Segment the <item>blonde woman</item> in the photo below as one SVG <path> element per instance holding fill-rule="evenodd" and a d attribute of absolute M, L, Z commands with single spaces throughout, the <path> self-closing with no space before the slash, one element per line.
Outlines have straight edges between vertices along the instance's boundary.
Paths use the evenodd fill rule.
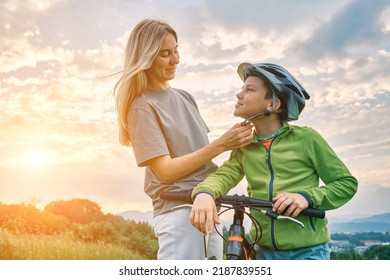
<path fill-rule="evenodd" d="M 171 87 L 168 82 L 175 78 L 176 67 L 179 63 L 178 38 L 174 29 L 162 21 L 146 19 L 140 22 L 131 32 L 126 48 L 123 73 L 114 89 L 118 119 L 120 144 L 132 147 L 138 166 L 145 167 L 144 191 L 152 200 L 154 210 L 153 227 L 159 243 L 158 259 L 204 259 L 205 255 L 203 235 L 190 224 L 189 217 L 192 206 L 161 199 L 158 194 L 165 190 L 188 190 L 194 187 L 218 167 L 211 160 L 223 152 L 243 147 L 249 144 L 252 139 L 252 125 L 243 126 L 236 124 L 221 136 L 210 143 L 207 136 L 209 130 L 201 116 L 194 98 L 187 91 Z M 209 235 L 206 254 L 215 256 L 220 259 L 222 255 L 222 241 L 220 237 Z"/>

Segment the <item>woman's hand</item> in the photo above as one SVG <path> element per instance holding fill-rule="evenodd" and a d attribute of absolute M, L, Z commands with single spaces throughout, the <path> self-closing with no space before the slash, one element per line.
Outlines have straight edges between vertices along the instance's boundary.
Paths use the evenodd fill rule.
<path fill-rule="evenodd" d="M 205 235 L 212 233 L 213 223 L 220 224 L 216 207 L 215 202 L 212 196 L 206 193 L 197 194 L 193 203 L 191 212 L 190 217 L 191 224 Z"/>
<path fill-rule="evenodd" d="M 253 139 L 253 125 L 250 123 L 244 126 L 240 124 L 236 124 L 227 131 L 216 140 L 214 140 L 220 142 L 220 145 L 222 145 L 225 151 L 241 148 L 249 144 L 250 144 Z"/>
<path fill-rule="evenodd" d="M 309 203 L 304 196 L 301 195 L 297 193 L 289 193 L 285 192 L 274 197 L 273 199 L 274 205 L 272 209 L 273 211 L 283 215 L 292 217 L 293 218 L 297 217 L 300 213 L 303 210 L 309 207 Z"/>

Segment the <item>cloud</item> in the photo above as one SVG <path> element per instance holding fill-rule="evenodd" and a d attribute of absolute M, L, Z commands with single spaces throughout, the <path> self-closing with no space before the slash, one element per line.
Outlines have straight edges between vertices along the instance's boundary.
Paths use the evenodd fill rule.
<path fill-rule="evenodd" d="M 348 215 L 352 214 L 356 215 L 358 214 L 363 215 L 369 215 L 386 213 L 390 211 L 390 208 L 387 201 L 390 196 L 390 188 L 378 187 L 377 185 L 365 184 L 361 184 L 358 188 L 356 195 L 346 204 L 339 209 L 330 211 L 328 214 L 333 216 L 342 214 L 343 215 Z"/>
<path fill-rule="evenodd" d="M 382 23 L 378 20 L 384 12 L 390 5 L 389 1 L 385 0 L 370 2 L 362 0 L 357 0 L 349 3 L 341 10 L 337 13 L 328 21 L 313 31 L 313 35 L 305 41 L 296 43 L 292 48 L 288 50 L 288 54 L 298 54 L 303 58 L 307 60 L 320 60 L 326 57 L 335 57 L 340 58 L 349 53 L 359 52 L 363 49 L 367 49 L 371 46 L 383 43 L 389 35 L 383 32 Z"/>
<path fill-rule="evenodd" d="M 107 147 L 108 141 L 116 139 L 109 134 L 116 135 L 115 126 L 115 114 L 113 110 L 113 101 L 108 96 L 113 83 L 113 78 L 104 78 L 116 71 L 121 63 L 122 47 L 120 43 L 121 37 L 113 41 L 111 45 L 104 41 L 95 45 L 93 49 L 76 49 L 69 44 L 60 45 L 60 47 L 42 43 L 47 33 L 38 31 L 32 32 L 22 30 L 30 30 L 31 26 L 38 30 L 42 27 L 39 23 L 39 18 L 44 17 L 46 12 L 61 9 L 59 0 L 56 5 L 49 6 L 40 1 L 41 9 L 30 2 L 26 2 L 22 5 L 10 6 L 11 2 L 3 3 L 10 27 L 7 31 L 9 36 L 0 41 L 0 58 L 3 62 L 0 67 L 1 96 L 0 103 L 2 110 L 0 122 L 3 128 L 0 132 L 2 158 L 0 163 L 7 165 L 18 164 L 23 157 L 23 153 L 37 147 L 47 150 L 51 155 L 52 163 L 108 161 L 112 161 L 113 153 Z M 25 18 L 28 13 L 30 21 L 19 20 L 17 16 Z"/>

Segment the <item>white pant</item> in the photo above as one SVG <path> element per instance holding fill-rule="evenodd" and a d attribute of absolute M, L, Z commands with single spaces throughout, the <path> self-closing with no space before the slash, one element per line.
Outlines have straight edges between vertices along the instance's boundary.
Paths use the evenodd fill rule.
<path fill-rule="evenodd" d="M 153 226 L 155 234 L 158 239 L 159 247 L 157 259 L 160 260 L 201 260 L 205 259 L 204 235 L 194 227 L 192 225 L 189 218 L 191 210 L 191 205 L 178 208 L 157 216 L 153 218 Z M 222 260 L 223 250 L 223 239 L 218 234 L 214 228 L 213 232 L 207 236 L 206 241 L 207 253 L 207 257 L 215 256 L 218 260 Z"/>

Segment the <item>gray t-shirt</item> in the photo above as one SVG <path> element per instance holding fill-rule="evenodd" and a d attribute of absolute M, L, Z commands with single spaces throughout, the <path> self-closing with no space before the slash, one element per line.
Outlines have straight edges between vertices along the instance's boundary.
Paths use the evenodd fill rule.
<path fill-rule="evenodd" d="M 183 156 L 193 152 L 203 147 L 209 143 L 207 135 L 209 129 L 200 115 L 194 98 L 186 91 L 169 87 L 167 90 L 159 91 L 154 91 L 148 90 L 144 92 L 134 100 L 129 113 L 128 120 L 129 128 L 133 150 L 138 166 L 145 167 L 145 174 L 144 189 L 147 195 L 151 197 L 154 209 L 154 216 L 169 210 L 173 207 L 183 203 L 178 202 L 166 201 L 159 198 L 159 193 L 163 190 L 185 190 L 193 188 L 200 182 L 204 180 L 207 175 L 215 171 L 217 167 L 213 162 L 209 162 L 191 174 L 170 185 L 163 184 L 149 166 L 146 166 L 146 161 L 164 155 L 169 155 L 173 158 Z"/>

